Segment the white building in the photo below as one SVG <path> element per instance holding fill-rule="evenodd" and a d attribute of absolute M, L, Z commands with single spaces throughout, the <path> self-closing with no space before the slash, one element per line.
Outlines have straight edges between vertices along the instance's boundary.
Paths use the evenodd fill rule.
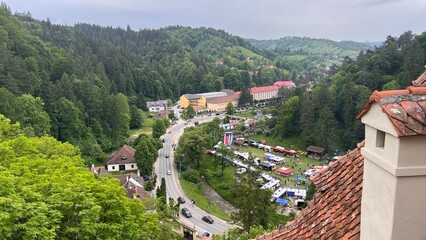
<path fill-rule="evenodd" d="M 106 165 L 106 169 L 109 171 L 119 171 L 132 170 L 136 170 L 138 169 L 136 161 L 134 155 L 135 157 L 135 152 L 136 150 L 131 147 L 127 145 L 125 145 L 113 153 L 112 153 L 110 158 L 107 162 Z"/>
<path fill-rule="evenodd" d="M 167 100 L 160 100 L 156 101 L 151 101 L 146 103 L 147 107 L 150 113 L 151 112 L 158 112 L 162 111 L 167 110 L 167 104 L 168 106 Z"/>

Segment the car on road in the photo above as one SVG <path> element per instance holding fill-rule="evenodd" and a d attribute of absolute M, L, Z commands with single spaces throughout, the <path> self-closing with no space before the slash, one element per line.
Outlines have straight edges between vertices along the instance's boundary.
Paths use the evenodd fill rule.
<path fill-rule="evenodd" d="M 180 196 L 179 195 L 178 199 L 177 199 L 180 204 L 184 204 L 185 202 L 184 198 Z"/>
<path fill-rule="evenodd" d="M 167 154 L 166 153 L 165 158 L 169 158 L 169 155 Z"/>
<path fill-rule="evenodd" d="M 206 231 L 202 233 L 201 237 L 210 237 L 211 235 L 211 233 Z"/>
<path fill-rule="evenodd" d="M 167 170 L 167 175 L 171 175 L 171 170 Z"/>
<path fill-rule="evenodd" d="M 210 216 L 204 216 L 203 215 L 202 220 L 210 224 L 213 224 L 214 223 L 214 219 Z"/>
<path fill-rule="evenodd" d="M 168 131 L 168 134 L 171 134 L 172 132 L 172 130 Z"/>
<path fill-rule="evenodd" d="M 185 216 L 187 218 L 191 218 L 192 216 L 191 212 L 186 208 L 182 208 L 181 212 L 183 216 Z"/>

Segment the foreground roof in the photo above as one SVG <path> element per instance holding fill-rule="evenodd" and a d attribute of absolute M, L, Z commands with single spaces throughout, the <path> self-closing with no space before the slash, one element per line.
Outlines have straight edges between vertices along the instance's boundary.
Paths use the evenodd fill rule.
<path fill-rule="evenodd" d="M 426 87 L 426 71 L 420 76 L 416 79 L 417 80 L 412 81 L 413 86 L 418 87 Z M 426 64 L 425 67 L 426 69 Z"/>
<path fill-rule="evenodd" d="M 311 179 L 314 183 L 318 190 L 309 204 L 293 221 L 284 226 L 281 225 L 278 229 L 255 238 L 259 240 L 294 239 L 360 239 L 361 203 L 363 175 L 363 168 L 364 158 L 361 154 L 360 148 L 365 144 L 361 143 L 356 148 L 334 162 L 330 163 L 329 167 Z"/>
<path fill-rule="evenodd" d="M 377 103 L 382 109 L 389 119 L 398 135 L 399 136 L 403 136 L 422 135 L 426 134 L 426 87 L 414 87 L 410 86 L 404 90 L 378 91 L 374 91 L 370 98 L 370 100 L 366 106 L 361 110 L 357 117 L 360 120 L 370 109 L 373 103 Z"/>
<path fill-rule="evenodd" d="M 132 163 L 136 163 L 136 161 L 134 157 L 135 153 L 136 150 L 133 148 L 127 145 L 125 145 L 113 153 L 112 153 L 110 158 L 107 162 L 106 165 L 115 164 L 121 164 Z"/>

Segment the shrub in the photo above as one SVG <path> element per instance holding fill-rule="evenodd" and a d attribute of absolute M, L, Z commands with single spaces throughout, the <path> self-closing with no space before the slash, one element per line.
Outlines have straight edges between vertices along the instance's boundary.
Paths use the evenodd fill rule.
<path fill-rule="evenodd" d="M 182 173 L 182 177 L 186 180 L 192 182 L 196 184 L 199 182 L 200 182 L 200 175 L 199 171 L 192 169 L 188 169 L 188 170 Z"/>

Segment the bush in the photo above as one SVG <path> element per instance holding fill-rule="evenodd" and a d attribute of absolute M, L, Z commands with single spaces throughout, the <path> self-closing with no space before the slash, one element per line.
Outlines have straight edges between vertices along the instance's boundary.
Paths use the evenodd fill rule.
<path fill-rule="evenodd" d="M 200 182 L 200 172 L 196 170 L 192 169 L 188 169 L 188 170 L 182 173 L 182 177 L 186 180 L 196 184 Z"/>
<path fill-rule="evenodd" d="M 146 183 L 145 181 L 144 187 L 146 191 L 151 191 L 153 190 L 155 185 L 154 184 L 152 181 L 147 181 Z"/>

